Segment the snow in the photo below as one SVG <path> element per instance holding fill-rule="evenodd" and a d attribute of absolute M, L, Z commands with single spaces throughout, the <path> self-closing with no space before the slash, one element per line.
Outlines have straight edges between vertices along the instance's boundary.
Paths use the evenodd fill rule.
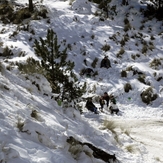
<path fill-rule="evenodd" d="M 86 0 L 75 0 L 70 6 L 70 1 L 49 0 L 42 3 L 47 7 L 49 13 L 50 23 L 45 20 L 33 20 L 29 22 L 30 28 L 35 31 L 35 37 L 26 31 L 20 30 L 18 35 L 11 37 L 9 36 L 16 30 L 17 26 L 12 24 L 6 25 L 0 23 L 0 42 L 3 42 L 3 47 L 7 46 L 11 47 L 15 55 L 9 58 L 0 57 L 0 110 L 0 162 L 5 163 L 92 163 L 103 163 L 103 161 L 93 157 L 91 149 L 86 146 L 82 148 L 78 146 L 79 153 L 75 154 L 70 152 L 71 145 L 67 143 L 67 139 L 71 136 L 82 142 L 88 142 L 111 154 L 115 154 L 120 163 L 159 163 L 163 162 L 163 80 L 155 81 L 159 77 L 163 77 L 163 61 L 158 70 L 154 70 L 149 66 L 151 61 L 155 58 L 163 58 L 163 48 L 162 43 L 163 35 L 161 22 L 154 20 L 148 20 L 144 24 L 144 30 L 140 30 L 141 22 L 143 18 L 139 10 L 141 3 L 134 1 L 128 2 L 135 7 L 125 6 L 120 6 L 120 0 L 112 1 L 111 5 L 119 4 L 117 11 L 117 15 L 110 15 L 116 18 L 103 21 L 99 21 L 99 18 L 94 16 L 94 12 L 97 10 L 96 5 Z M 120 114 L 116 115 L 111 115 L 105 105 L 104 111 L 97 115 L 88 111 L 85 107 L 85 101 L 80 103 L 83 110 L 83 114 L 73 108 L 67 108 L 58 106 L 57 102 L 52 98 L 51 88 L 49 83 L 42 75 L 34 74 L 21 74 L 16 67 L 11 67 L 10 72 L 7 68 L 11 62 L 25 62 L 28 57 L 33 57 L 39 60 L 34 53 L 33 42 L 28 41 L 31 36 L 37 39 L 40 37 L 45 38 L 48 27 L 52 29 L 57 33 L 59 41 L 67 40 L 65 41 L 72 45 L 72 51 L 69 51 L 69 59 L 75 62 L 75 67 L 74 69 L 77 75 L 83 67 L 88 67 L 82 62 L 85 58 L 89 67 L 96 56 L 99 60 L 94 70 L 98 71 L 98 75 L 91 78 L 86 78 L 78 75 L 80 81 L 86 81 L 88 84 L 86 93 L 82 98 L 93 97 L 93 101 L 99 109 L 100 106 L 96 98 L 106 92 L 116 95 L 117 105 L 120 110 Z M 130 67 L 135 70 L 142 72 L 146 75 L 146 82 L 150 82 L 151 86 L 158 95 L 157 99 L 148 105 L 142 102 L 140 97 L 141 91 L 150 86 L 140 83 L 137 79 L 139 74 L 133 75 L 133 71 L 128 70 L 126 79 L 121 77 L 121 71 Z M 124 21 L 127 10 L 130 14 L 128 18 L 133 28 L 127 33 L 132 38 L 125 44 L 125 56 L 117 59 L 116 55 L 121 47 L 118 43 L 125 36 L 124 27 Z M 152 52 L 149 49 L 148 56 L 141 54 L 142 45 L 141 38 L 149 42 L 152 35 L 156 38 L 153 41 L 155 48 Z M 112 67 L 108 69 L 100 68 L 100 61 L 104 55 L 108 55 L 111 62 Z M 126 93 L 123 87 L 128 82 L 132 84 L 133 89 Z M 108 43 L 112 49 L 106 52 L 102 51 L 101 47 Z M 109 122 L 114 124 L 112 130 L 107 128 L 104 124 Z M 131 55 L 135 55 L 140 53 L 140 57 L 136 59 L 132 59 Z M 137 38 L 131 36 L 138 35 L 140 32 L 144 36 Z M 16 0 L 17 3 L 24 4 L 27 2 L 20 0 Z M 40 91 L 36 87 L 33 82 L 39 83 Z M 37 114 L 36 119 L 30 115 L 35 112 Z M 25 51 L 25 55 L 19 56 L 20 51 Z M 109 39 L 115 35 L 115 41 Z M 86 56 L 82 55 L 82 52 L 86 52 Z M 149 33 L 149 27 L 153 29 Z M 0 46 L 0 53 L 2 50 L 2 46 Z M 94 40 L 90 37 L 94 35 Z M 152 75 L 156 72 L 156 76 Z"/>

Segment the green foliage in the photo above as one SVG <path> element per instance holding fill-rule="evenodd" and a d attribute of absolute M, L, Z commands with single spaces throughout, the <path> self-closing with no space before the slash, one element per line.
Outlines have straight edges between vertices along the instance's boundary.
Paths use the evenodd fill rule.
<path fill-rule="evenodd" d="M 62 101 L 65 100 L 69 102 L 75 102 L 78 98 L 82 96 L 82 95 L 85 91 L 86 86 L 84 85 L 85 86 L 79 85 L 81 84 L 77 82 L 77 78 L 74 72 L 73 73 L 74 63 L 75 62 L 67 61 L 67 48 L 66 46 L 63 50 L 59 50 L 61 45 L 58 44 L 58 40 L 57 35 L 53 30 L 49 29 L 47 31 L 47 35 L 45 39 L 40 38 L 40 40 L 35 40 L 34 47 L 35 52 L 38 56 L 42 58 L 41 61 L 41 65 L 44 69 L 46 73 L 44 74 L 51 85 L 52 89 L 52 92 L 60 94 Z"/>
<path fill-rule="evenodd" d="M 100 20 L 103 21 L 108 18 L 108 17 L 112 15 L 117 14 L 116 10 L 116 6 L 114 6 L 110 7 L 109 4 L 111 1 L 112 0 L 101 0 L 103 1 L 99 0 L 89 0 L 92 2 L 98 4 L 98 9 L 99 7 L 100 11 L 96 11 L 95 14 L 96 16 L 100 16 Z"/>
<path fill-rule="evenodd" d="M 6 3 L 0 5 L 0 20 L 5 24 L 11 23 L 11 22 L 15 24 L 19 24 L 24 20 L 28 18 L 33 19 L 40 19 L 40 17 L 47 18 L 47 11 L 46 7 L 45 7 L 42 5 L 38 6 L 40 7 L 35 6 L 35 10 L 31 12 L 28 7 L 23 7 L 23 8 L 15 5 L 17 4 L 15 3 L 13 3 L 6 1 Z M 15 9 L 16 8 L 16 11 Z"/>
<path fill-rule="evenodd" d="M 41 66 L 39 61 L 36 61 L 36 60 L 32 58 L 28 58 L 26 61 L 26 63 L 16 63 L 16 64 L 18 67 L 19 71 L 20 71 L 25 74 L 31 74 L 38 73 L 43 74 L 44 72 L 42 71 L 44 71 Z"/>
<path fill-rule="evenodd" d="M 159 20 L 162 20 L 163 18 L 163 1 L 161 0 L 155 0 L 157 1 L 150 0 L 150 2 L 147 6 L 147 8 L 148 9 L 144 10 L 143 14 L 144 12 L 144 16 L 150 18 L 151 17 L 155 17 Z"/>

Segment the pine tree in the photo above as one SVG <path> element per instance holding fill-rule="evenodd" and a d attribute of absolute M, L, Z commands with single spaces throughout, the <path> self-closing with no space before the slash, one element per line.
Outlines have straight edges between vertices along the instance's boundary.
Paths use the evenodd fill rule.
<path fill-rule="evenodd" d="M 39 40 L 35 40 L 34 47 L 35 52 L 40 58 L 41 56 L 41 64 L 43 68 L 44 68 L 46 73 L 45 75 L 47 79 L 50 83 L 52 88 L 52 92 L 60 94 L 60 96 L 62 100 L 66 100 L 69 102 L 76 101 L 85 91 L 86 85 L 82 86 L 78 82 L 77 78 L 74 72 L 73 71 L 74 66 L 75 66 L 74 62 L 67 61 L 67 47 L 65 47 L 61 52 L 60 48 L 60 44 L 59 46 L 58 41 L 57 35 L 52 29 L 48 29 L 46 38 L 44 39 L 40 38 Z"/>

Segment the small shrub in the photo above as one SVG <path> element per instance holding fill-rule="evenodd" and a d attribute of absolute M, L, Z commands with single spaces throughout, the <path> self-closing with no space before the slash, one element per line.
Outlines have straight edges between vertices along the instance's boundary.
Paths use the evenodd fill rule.
<path fill-rule="evenodd" d="M 148 46 L 145 44 L 144 44 L 141 51 L 143 54 L 146 54 L 148 50 Z"/>
<path fill-rule="evenodd" d="M 139 29 L 142 30 L 144 30 L 142 29 L 146 26 L 142 25 L 141 25 Z"/>
<path fill-rule="evenodd" d="M 124 86 L 124 91 L 126 92 L 130 92 L 128 91 L 132 90 L 132 87 L 130 83 L 126 83 Z"/>
<path fill-rule="evenodd" d="M 130 23 L 126 24 L 124 27 L 124 31 L 126 32 L 130 30 L 131 28 L 131 27 Z"/>
<path fill-rule="evenodd" d="M 154 58 L 156 59 L 152 59 L 154 60 L 150 63 L 150 67 L 156 70 L 158 69 L 158 68 L 161 64 L 161 59 Z"/>
<path fill-rule="evenodd" d="M 23 123 L 19 117 L 18 120 L 18 121 L 16 125 L 20 132 L 24 131 L 23 130 L 24 124 L 24 121 Z"/>
<path fill-rule="evenodd" d="M 26 52 L 24 51 L 20 51 L 18 55 L 20 57 L 24 57 L 26 54 Z"/>
<path fill-rule="evenodd" d="M 91 38 L 94 39 L 95 37 L 94 33 L 93 35 L 92 33 Z"/>
<path fill-rule="evenodd" d="M 158 95 L 153 93 L 153 91 L 152 87 L 150 87 L 145 90 L 140 94 L 142 101 L 148 105 L 149 104 L 153 101 L 156 100 L 156 99 Z"/>
<path fill-rule="evenodd" d="M 151 40 L 155 40 L 155 38 L 152 34 L 150 38 Z"/>
<path fill-rule="evenodd" d="M 149 50 L 153 51 L 153 49 L 155 49 L 154 45 L 149 45 L 148 49 L 149 47 Z"/>
<path fill-rule="evenodd" d="M 95 71 L 92 76 L 94 76 L 98 75 L 98 71 Z"/>
<path fill-rule="evenodd" d="M 0 56 L 7 57 L 14 55 L 12 51 L 7 47 L 9 46 L 7 46 L 3 49 L 3 53 L 0 53 Z"/>
<path fill-rule="evenodd" d="M 13 16 L 13 20 L 11 20 L 13 23 L 17 24 L 21 23 L 24 19 L 26 19 L 30 18 L 32 14 L 27 7 L 25 8 L 20 9 L 14 14 L 16 14 L 14 18 Z"/>
<path fill-rule="evenodd" d="M 106 52 L 110 50 L 110 48 L 111 48 L 109 44 L 106 44 L 100 49 Z"/>
<path fill-rule="evenodd" d="M 129 130 L 124 130 L 123 133 L 130 137 L 130 135 L 131 131 Z"/>
<path fill-rule="evenodd" d="M 9 38 L 11 38 L 17 35 L 18 35 L 18 31 L 14 31 L 10 36 Z"/>
<path fill-rule="evenodd" d="M 48 12 L 45 6 L 41 6 L 41 10 L 40 8 L 38 12 L 38 17 L 47 18 L 47 14 Z"/>
<path fill-rule="evenodd" d="M 0 62 L 0 72 L 2 72 L 4 70 L 2 62 Z"/>
<path fill-rule="evenodd" d="M 121 73 L 121 77 L 127 77 L 127 72 L 124 70 L 122 70 Z"/>
<path fill-rule="evenodd" d="M 71 44 L 67 44 L 67 48 L 71 51 L 72 49 L 72 45 Z"/>
<path fill-rule="evenodd" d="M 121 48 L 119 52 L 118 51 L 117 56 L 118 58 L 122 58 L 122 56 L 125 52 L 124 48 Z"/>
<path fill-rule="evenodd" d="M 138 80 L 142 83 L 146 84 L 145 79 L 145 75 L 139 75 L 138 78 Z"/>
<path fill-rule="evenodd" d="M 32 110 L 31 117 L 35 118 L 37 121 L 39 119 L 38 112 L 36 110 Z"/>
<path fill-rule="evenodd" d="M 124 24 L 128 24 L 129 22 L 129 21 L 126 17 L 124 20 Z"/>
<path fill-rule="evenodd" d="M 132 54 L 131 57 L 134 61 L 136 58 L 136 56 Z"/>
<path fill-rule="evenodd" d="M 125 44 L 125 40 L 123 38 L 120 42 L 122 48 Z"/>
<path fill-rule="evenodd" d="M 159 157 L 155 157 L 155 160 L 158 162 L 162 162 L 160 158 Z"/>
<path fill-rule="evenodd" d="M 0 42 L 0 47 L 3 47 L 3 42 Z"/>
<path fill-rule="evenodd" d="M 95 58 L 92 63 L 91 65 L 94 69 L 95 68 L 98 61 L 98 58 Z"/>
<path fill-rule="evenodd" d="M 43 68 L 41 68 L 39 61 L 37 61 L 32 58 L 28 58 L 25 64 L 21 63 L 16 63 L 18 67 L 19 71 L 20 71 L 25 74 L 31 74 L 38 73 L 43 74 Z"/>

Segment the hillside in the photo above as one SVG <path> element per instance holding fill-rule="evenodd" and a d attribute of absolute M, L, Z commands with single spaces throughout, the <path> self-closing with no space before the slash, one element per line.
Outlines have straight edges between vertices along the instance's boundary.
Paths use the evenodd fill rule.
<path fill-rule="evenodd" d="M 162 136 L 163 130 L 163 109 L 163 44 L 163 29 L 162 22 L 153 17 L 144 17 L 144 13 L 148 5 L 136 0 L 132 0 L 128 5 L 122 5 L 121 0 L 112 0 L 109 4 L 109 8 L 108 17 L 99 9 L 98 4 L 85 0 L 66 1 L 58 0 L 39 1 L 34 3 L 37 10 L 32 16 L 28 13 L 22 14 L 20 10 L 25 13 L 27 5 L 23 0 L 16 0 L 6 6 L 1 1 L 0 13 L 0 81 L 0 107 L 1 111 L 0 116 L 0 162 L 5 163 L 63 163 L 67 162 L 72 163 L 103 163 L 104 160 L 96 158 L 92 149 L 87 145 L 69 143 L 68 141 L 71 136 L 85 144 L 89 143 L 111 155 L 115 154 L 118 163 L 159 163 L 163 162 L 161 150 L 163 150 Z M 41 60 L 40 56 L 36 55 L 34 48 L 34 42 L 40 38 L 45 39 L 47 34 L 47 29 L 52 29 L 57 35 L 62 50 L 67 45 L 68 60 L 72 61 L 75 65 L 73 71 L 76 75 L 79 82 L 82 84 L 86 81 L 86 91 L 75 109 L 70 105 L 66 103 L 59 106 L 53 97 L 58 96 L 53 93 L 49 82 L 43 75 L 36 71 L 35 65 L 28 65 L 26 71 L 20 68 L 21 64 L 26 64 L 29 58 L 33 58 L 37 61 Z M 98 99 L 105 92 L 115 95 L 117 101 L 117 105 L 120 110 L 120 115 L 111 115 L 105 105 L 104 112 L 96 115 L 85 108 L 86 97 L 93 97 L 93 101 L 98 108 L 100 107 Z M 81 70 L 88 67 L 92 68 L 97 73 L 93 77 L 89 78 L 81 74 Z M 100 68 L 100 62 L 107 55 L 111 63 L 111 69 Z"/>

